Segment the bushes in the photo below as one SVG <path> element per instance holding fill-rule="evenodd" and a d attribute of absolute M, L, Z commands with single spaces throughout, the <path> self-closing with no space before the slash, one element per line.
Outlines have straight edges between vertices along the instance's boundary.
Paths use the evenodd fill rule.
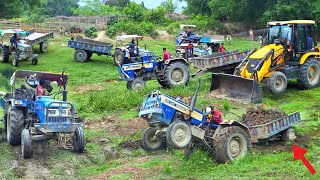
<path fill-rule="evenodd" d="M 85 30 L 85 36 L 92 38 L 96 38 L 97 36 L 97 32 L 96 34 L 97 30 L 96 27 L 91 27 Z"/>
<path fill-rule="evenodd" d="M 118 33 L 124 32 L 128 34 L 132 34 L 147 35 L 153 36 L 156 34 L 155 30 L 155 26 L 153 23 L 149 22 L 142 22 L 138 23 L 133 21 L 128 21 L 122 20 L 110 26 L 107 31 L 107 35 L 111 37 L 117 34 Z"/>

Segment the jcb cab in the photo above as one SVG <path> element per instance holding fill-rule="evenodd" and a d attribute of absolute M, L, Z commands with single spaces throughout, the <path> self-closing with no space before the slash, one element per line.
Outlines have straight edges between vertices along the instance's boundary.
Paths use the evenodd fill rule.
<path fill-rule="evenodd" d="M 215 91 L 214 95 L 223 95 L 228 97 L 244 99 L 254 103 L 262 102 L 262 91 L 258 83 L 262 82 L 266 82 L 268 88 L 272 93 L 277 94 L 283 93 L 287 87 L 287 81 L 292 79 L 297 81 L 298 86 L 302 89 L 310 89 L 315 87 L 319 84 L 320 72 L 320 49 L 313 37 L 313 32 L 315 24 L 315 21 L 307 20 L 295 20 L 289 21 L 268 22 L 268 31 L 264 46 L 258 50 L 254 49 L 249 54 L 240 64 L 235 70 L 233 75 L 219 74 L 213 74 L 211 91 Z"/>

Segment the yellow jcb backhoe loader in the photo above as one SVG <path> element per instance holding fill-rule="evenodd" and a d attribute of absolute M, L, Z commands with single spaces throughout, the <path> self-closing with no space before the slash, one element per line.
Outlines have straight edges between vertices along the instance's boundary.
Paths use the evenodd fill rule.
<path fill-rule="evenodd" d="M 319 85 L 320 73 L 320 48 L 312 37 L 315 25 L 315 21 L 307 20 L 294 20 L 290 21 L 268 22 L 268 31 L 266 39 L 262 48 L 257 50 L 256 49 L 252 50 L 249 54 L 239 65 L 235 70 L 233 75 L 223 74 L 218 73 L 212 75 L 211 91 L 214 96 L 243 100 L 252 103 L 257 103 L 262 102 L 263 95 L 262 90 L 259 85 L 259 83 L 266 82 L 269 90 L 275 94 L 280 94 L 284 92 L 287 87 L 288 80 L 297 80 L 298 86 L 302 89 L 310 89 Z"/>

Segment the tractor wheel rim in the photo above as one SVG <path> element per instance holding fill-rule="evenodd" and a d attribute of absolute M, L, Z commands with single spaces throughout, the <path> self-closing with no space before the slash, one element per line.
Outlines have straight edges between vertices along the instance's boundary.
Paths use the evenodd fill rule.
<path fill-rule="evenodd" d="M 82 59 L 84 56 L 85 55 L 81 52 L 77 54 L 77 57 L 80 59 Z"/>
<path fill-rule="evenodd" d="M 134 85 L 134 89 L 139 89 L 143 87 L 144 86 L 140 83 L 137 83 Z"/>
<path fill-rule="evenodd" d="M 46 50 L 48 49 L 48 44 L 47 43 L 43 43 L 43 49 Z"/>
<path fill-rule="evenodd" d="M 319 69 L 314 66 L 310 66 L 309 70 L 308 71 L 308 78 L 309 82 L 313 84 L 317 83 L 319 77 L 317 76 L 319 73 Z"/>
<path fill-rule="evenodd" d="M 0 49 L 0 60 L 3 60 L 3 56 L 4 54 L 2 49 Z"/>
<path fill-rule="evenodd" d="M 282 79 L 278 78 L 277 80 L 276 78 L 275 84 L 275 88 L 277 88 L 277 89 L 282 87 L 283 82 Z"/>
<path fill-rule="evenodd" d="M 172 76 L 171 76 L 174 81 L 176 82 L 180 82 L 183 78 L 183 73 L 180 69 L 176 69 L 172 72 Z"/>
<path fill-rule="evenodd" d="M 240 145 L 239 140 L 238 140 L 234 138 L 232 139 L 231 140 L 229 144 L 230 145 L 229 147 L 230 153 L 233 158 L 237 157 L 240 153 L 241 152 L 240 147 Z"/>
<path fill-rule="evenodd" d="M 121 55 L 119 53 L 116 57 L 117 64 L 118 63 L 119 63 L 121 59 Z"/>
<path fill-rule="evenodd" d="M 179 142 L 183 142 L 185 140 L 186 136 L 186 134 L 184 130 L 180 128 L 176 130 L 174 134 L 175 136 L 175 140 Z"/>

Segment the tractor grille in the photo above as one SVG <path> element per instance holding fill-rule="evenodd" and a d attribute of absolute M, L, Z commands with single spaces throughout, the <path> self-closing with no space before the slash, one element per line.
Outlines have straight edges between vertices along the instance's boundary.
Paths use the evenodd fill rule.
<path fill-rule="evenodd" d="M 247 68 L 247 71 L 250 73 L 252 73 L 254 69 L 258 66 L 261 61 L 262 60 L 249 60 Z M 261 67 L 257 70 L 259 71 Z"/>
<path fill-rule="evenodd" d="M 64 117 L 48 117 L 47 121 L 49 122 L 47 123 L 65 123 L 69 122 L 68 119 L 70 118 Z"/>

